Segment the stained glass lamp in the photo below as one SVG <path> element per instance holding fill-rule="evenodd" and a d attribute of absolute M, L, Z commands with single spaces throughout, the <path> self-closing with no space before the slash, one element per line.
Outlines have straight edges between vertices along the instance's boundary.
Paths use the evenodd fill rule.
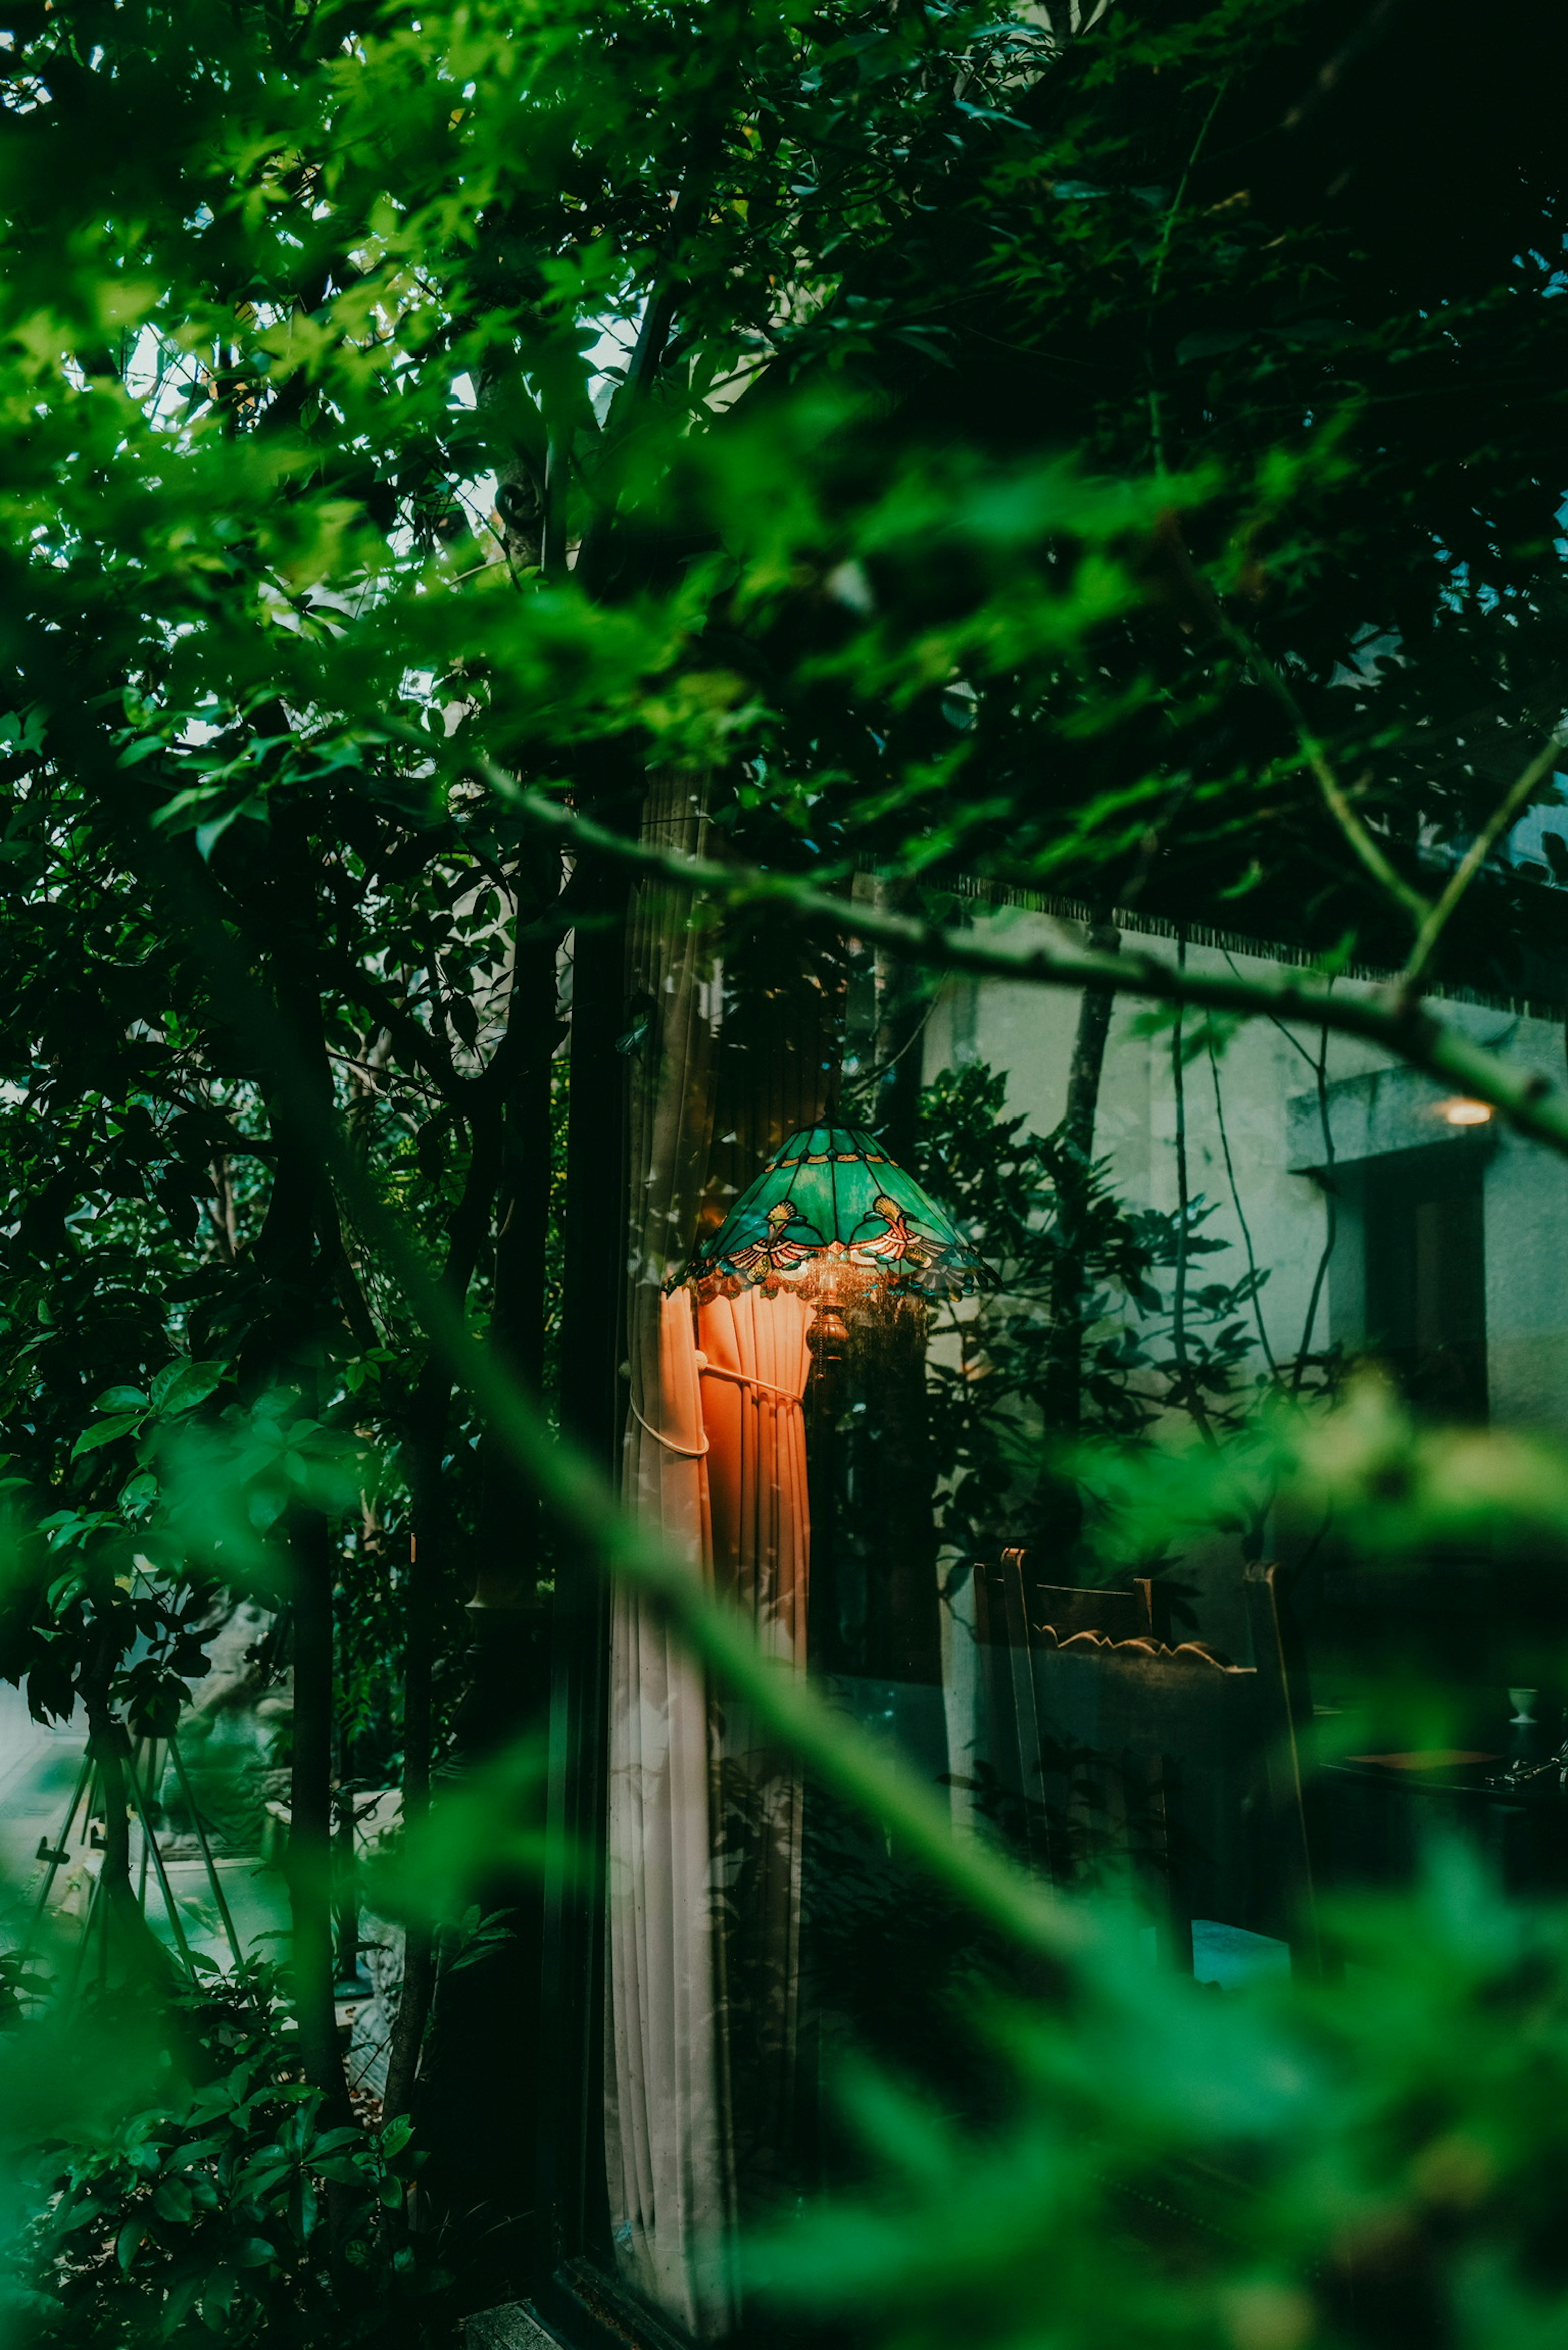
<path fill-rule="evenodd" d="M 934 1298 L 967 1295 L 992 1281 L 989 1270 L 945 1215 L 867 1129 L 824 1122 L 791 1135 L 737 1202 L 718 1232 L 701 1239 L 680 1276 L 704 1295 L 759 1285 L 770 1295 L 786 1292 L 817 1303 L 823 1315 L 875 1291 Z"/>

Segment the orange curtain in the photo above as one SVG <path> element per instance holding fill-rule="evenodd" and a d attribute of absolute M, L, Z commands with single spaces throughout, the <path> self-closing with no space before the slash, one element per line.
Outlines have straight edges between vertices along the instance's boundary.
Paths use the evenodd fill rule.
<path fill-rule="evenodd" d="M 710 1691 L 703 1672 L 638 1593 L 619 1587 L 612 1602 L 608 1750 L 605 2100 L 607 2176 L 618 2261 L 628 2280 L 701 2341 L 727 2333 L 735 2316 L 725 2256 L 737 2212 L 760 2198 L 793 2130 L 798 1998 L 802 1791 L 793 1762 L 773 1752 L 725 1692 Z M 721 974 L 705 938 L 690 925 L 684 902 L 645 886 L 634 900 L 628 989 L 649 1003 L 648 1040 L 631 1066 L 624 1501 L 641 1524 L 745 1607 L 772 1650 L 804 1669 L 809 1531 L 804 1416 L 808 1311 L 797 1300 L 749 1295 L 703 1307 L 699 1330 L 690 1293 L 661 1294 L 689 1250 L 711 1160 Z M 643 838 L 700 855 L 707 827 L 692 782 L 670 773 L 649 779 Z"/>
<path fill-rule="evenodd" d="M 708 1474 L 715 1582 L 752 1615 L 760 1638 L 774 1652 L 805 1664 L 809 1526 L 805 1422 L 802 1406 L 811 1359 L 805 1341 L 811 1311 L 802 1300 L 784 1294 L 770 1298 L 754 1287 L 733 1298 L 718 1295 L 699 1308 L 697 1335 L 702 1385 L 702 1415 L 710 1449 Z"/>
<path fill-rule="evenodd" d="M 738 1700 L 720 1691 L 713 1700 L 711 1737 L 718 2043 L 729 2193 L 741 2217 L 766 2208 L 786 2176 L 794 2136 L 799 2009 L 803 1785 L 793 1760 L 770 1745 Z M 752 1618 L 762 1646 L 804 1671 L 806 1659 L 809 1529 L 804 1397 L 811 1360 L 805 1341 L 810 1311 L 799 1299 L 751 1289 L 733 1299 L 718 1296 L 699 1309 L 698 1334 L 714 1580 Z"/>

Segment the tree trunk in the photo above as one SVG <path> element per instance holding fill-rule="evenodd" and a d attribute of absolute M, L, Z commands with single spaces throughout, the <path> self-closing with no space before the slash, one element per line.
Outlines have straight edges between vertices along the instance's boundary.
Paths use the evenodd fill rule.
<path fill-rule="evenodd" d="M 552 1771 L 541 2007 L 551 2026 L 541 2048 L 540 2194 L 543 2223 L 564 2253 L 610 2250 L 603 2148 L 603 1905 L 583 1863 L 602 1854 L 605 1830 L 608 1627 L 608 1586 L 596 1562 L 568 1551 L 557 1563 L 552 1614 L 552 1746 L 559 1738 L 563 1762 Z M 608 1477 L 618 1478 L 625 1405 L 620 1377 L 627 1266 L 628 1064 L 616 1045 L 626 1026 L 626 884 L 620 874 L 574 875 L 573 890 L 586 916 L 575 936 L 569 1085 L 565 1286 L 561 1350 L 562 1423 Z"/>
<path fill-rule="evenodd" d="M 331 1527 L 319 1512 L 300 1503 L 290 1515 L 294 1713 L 287 1879 L 292 1919 L 290 1970 L 306 2077 L 322 2095 L 324 2117 L 336 2126 L 350 2117 L 333 1998 L 332 1822 L 335 1699 L 333 1598 L 337 1569 Z M 243 1368 L 247 1383 L 275 1380 L 296 1389 L 306 1414 L 317 1407 L 316 1364 L 323 1334 L 343 1325 L 332 1304 L 333 1262 L 342 1253 L 336 1205 L 317 1157 L 315 1139 L 273 1070 L 265 1076 L 269 1120 L 276 1149 L 271 1192 L 252 1259 L 263 1277 L 263 1312 Z M 333 1086 L 322 1024 L 317 965 L 319 859 L 299 818 L 282 814 L 273 828 L 273 857 L 257 899 L 284 1045 L 324 1119 L 333 1115 Z"/>
<path fill-rule="evenodd" d="M 896 1160 L 912 1166 L 917 1154 L 923 1072 L 922 1037 L 932 998 L 931 985 L 913 967 L 879 955 L 877 972 L 877 1014 L 875 1055 L 882 1074 L 870 1116 Z M 913 885 L 882 886 L 877 889 L 878 901 L 893 911 L 906 911 L 914 894 Z"/>
<path fill-rule="evenodd" d="M 416 1384 L 408 1440 L 413 1526 L 404 1648 L 404 1756 L 402 1794 L 405 1835 L 429 1814 L 433 1766 L 432 1664 L 449 1528 L 443 1468 L 450 1427 L 452 1383 L 443 1365 L 431 1357 Z M 471 1112 L 471 1154 L 463 1191 L 452 1219 L 441 1281 L 450 1297 L 461 1306 L 466 1299 L 491 1216 L 500 1162 L 500 1118 L 493 1087 L 488 1094 L 477 1090 Z M 419 1918 L 410 1918 L 405 1931 L 403 1979 L 391 2041 L 383 2109 L 386 2119 L 410 2109 L 431 2001 L 434 1964 L 431 1929 Z"/>
<path fill-rule="evenodd" d="M 1108 991 L 1086 988 L 1082 998 L 1063 1120 L 1057 1133 L 1066 1150 L 1058 1187 L 1056 1230 L 1058 1251 L 1050 1294 L 1051 1335 L 1044 1386 L 1046 1424 L 1053 1432 L 1076 1433 L 1082 1419 L 1083 1313 L 1085 1286 L 1085 1253 L 1098 1100 L 1114 999 Z M 1096 952 L 1118 951 L 1121 934 L 1103 916 L 1091 923 L 1087 943 Z"/>
<path fill-rule="evenodd" d="M 417 1975 L 407 2023 L 411 2035 L 418 2000 L 429 2019 L 418 2052 L 417 2116 L 429 2165 L 421 2180 L 421 2222 L 440 2229 L 450 2257 L 497 2265 L 493 2291 L 501 2296 L 535 2197 L 535 2138 L 541 2026 L 539 1994 L 542 1890 L 535 1873 L 509 1865 L 488 1874 L 470 1889 L 485 1917 L 504 1916 L 505 1935 L 453 1973 L 433 1963 L 427 1936 L 410 1936 Z M 537 873 L 532 910 L 523 883 L 504 1050 L 493 1067 L 495 1227 L 490 1346 L 503 1367 L 537 1399 L 544 1391 L 545 1273 L 551 1164 L 551 1060 L 556 1043 L 556 937 L 549 923 L 560 881 L 555 852 Z M 453 1770 L 473 1771 L 544 1725 L 547 1696 L 545 1615 L 537 1601 L 542 1515 L 537 1492 L 489 1430 L 482 1439 L 482 1484 L 463 1701 L 452 1728 Z M 388 2095 L 414 2095 L 414 2043 L 400 2035 L 398 2070 Z"/>
<path fill-rule="evenodd" d="M 88 1752 L 98 1774 L 104 1812 L 104 1847 L 100 1869 L 100 1898 L 108 1906 L 107 1933 L 109 1922 L 119 1928 L 127 1967 L 133 1977 L 160 1989 L 168 1988 L 171 1971 L 169 1956 L 151 1929 L 132 1881 L 130 1866 L 130 1796 L 126 1775 L 130 1748 L 124 1724 L 113 1712 L 109 1695 L 111 1679 L 124 1651 L 111 1619 L 103 1619 L 96 1626 L 88 1664 L 81 1675 L 80 1690 L 88 1726 Z"/>
<path fill-rule="evenodd" d="M 332 1738 L 334 1716 L 333 1551 L 329 1528 L 318 1513 L 301 1510 L 294 1532 L 293 1652 L 294 1698 L 291 1811 L 287 1875 L 292 1922 L 291 1968 L 303 2064 L 307 2081 L 323 2094 L 323 2119 L 333 2126 L 348 2122 L 349 2107 L 338 2042 L 333 1989 L 332 1837 Z"/>
<path fill-rule="evenodd" d="M 429 1365 L 417 1388 L 410 1448 L 412 1523 L 404 1649 L 402 1805 L 404 1836 L 418 1832 L 429 1811 L 433 1757 L 433 1665 L 434 1623 L 441 1560 L 441 1482 L 451 1391 L 444 1378 Z M 428 1922 L 412 1916 L 406 1923 L 401 1985 L 389 2048 L 382 2118 L 389 2120 L 410 2108 L 430 2005 L 433 1970 L 433 1934 Z"/>
<path fill-rule="evenodd" d="M 552 1081 L 555 1046 L 562 1032 L 556 1017 L 556 944 L 553 932 L 518 941 L 508 1014 L 509 1082 L 504 1105 L 496 1225 L 491 1344 L 501 1362 L 537 1402 L 544 1391 L 545 1278 L 552 1159 Z M 509 1607 L 530 1602 L 537 1593 L 540 1513 L 536 1493 L 506 1449 L 488 1430 L 483 1442 L 483 1484 L 474 1599 L 481 1607 Z M 557 880 L 557 867 L 543 879 Z"/>

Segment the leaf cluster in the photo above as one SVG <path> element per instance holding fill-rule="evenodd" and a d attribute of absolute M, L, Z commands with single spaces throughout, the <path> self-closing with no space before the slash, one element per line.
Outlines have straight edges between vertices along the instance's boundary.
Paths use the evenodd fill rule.
<path fill-rule="evenodd" d="M 200 2069 L 201 2085 L 185 2095 L 130 2113 L 98 2137 L 56 2146 L 34 2185 L 41 2213 L 32 2229 L 23 2272 L 32 2303 L 29 2339 L 110 2345 L 231 2339 L 361 2340 L 384 2334 L 389 2307 L 441 2290 L 445 2281 L 406 2245 L 383 2246 L 386 2215 L 399 2212 L 421 2162 L 406 2118 L 377 2132 L 322 2126 L 319 2094 L 302 2082 L 276 1970 L 255 1961 L 230 1981 L 185 1992 L 176 2022 Z"/>

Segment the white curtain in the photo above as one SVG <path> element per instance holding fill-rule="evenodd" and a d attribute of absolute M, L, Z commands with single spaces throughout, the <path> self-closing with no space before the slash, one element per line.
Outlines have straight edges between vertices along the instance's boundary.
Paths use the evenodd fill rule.
<path fill-rule="evenodd" d="M 719 2100 L 706 1684 L 702 1674 L 636 1591 L 618 1587 L 612 1600 L 607 1890 L 607 2169 L 617 2254 L 628 2280 L 700 2337 L 725 2331 L 731 2315 L 719 2255 L 731 2217 Z M 622 1489 L 628 1506 L 700 1575 L 711 1572 L 706 1451 L 691 1303 L 685 1291 L 667 1299 L 661 1286 L 689 1248 L 707 1163 L 717 990 L 705 951 L 677 904 L 644 889 L 634 906 L 628 975 L 632 992 L 651 999 L 648 1039 L 633 1071 L 630 1140 L 632 1215 L 628 1315 L 629 1390 Z M 706 825 L 690 783 L 663 775 L 650 785 L 642 837 L 700 855 Z"/>
<path fill-rule="evenodd" d="M 719 2259 L 729 2210 L 719 2092 L 706 1687 L 701 1670 L 636 1591 L 620 1586 L 613 1596 L 609 1771 L 607 2156 L 617 2251 L 628 2278 L 698 2336 L 722 2331 L 729 2316 Z M 707 1571 L 709 1517 L 702 1419 L 690 1298 L 682 1293 L 652 1307 L 633 1389 L 636 1412 L 627 1443 L 628 1499 L 700 1573 Z"/>

